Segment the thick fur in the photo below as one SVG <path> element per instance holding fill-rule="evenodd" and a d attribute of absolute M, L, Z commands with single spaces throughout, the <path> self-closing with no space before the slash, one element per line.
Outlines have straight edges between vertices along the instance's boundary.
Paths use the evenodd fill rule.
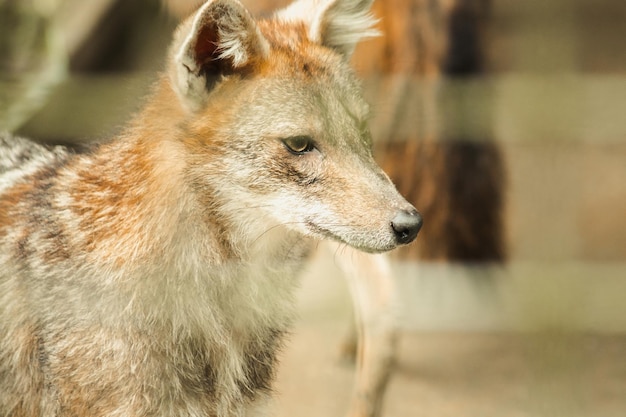
<path fill-rule="evenodd" d="M 313 20 L 290 13 L 256 23 L 236 0 L 212 0 L 180 26 L 170 52 L 168 74 L 160 80 L 146 106 L 123 134 L 85 150 L 46 146 L 5 134 L 0 145 L 0 417 L 72 416 L 261 416 L 271 390 L 278 350 L 291 324 L 296 273 L 315 239 L 327 238 L 370 252 L 390 251 L 400 243 L 392 221 L 399 211 L 415 213 L 373 161 L 367 122 L 368 111 L 347 61 L 370 3 L 347 0 L 322 3 Z M 327 32 L 347 23 L 354 14 L 357 29 L 347 38 Z M 310 138 L 311 146 L 301 153 L 288 149 L 289 138 Z M 340 18 L 340 26 L 328 22 Z"/>

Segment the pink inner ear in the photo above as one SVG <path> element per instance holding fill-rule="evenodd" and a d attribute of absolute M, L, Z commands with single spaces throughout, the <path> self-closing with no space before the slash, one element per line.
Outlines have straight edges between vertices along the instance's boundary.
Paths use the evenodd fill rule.
<path fill-rule="evenodd" d="M 201 29 L 198 33 L 196 43 L 194 47 L 194 56 L 196 61 L 199 66 L 204 67 L 214 59 L 215 53 L 218 47 L 218 26 L 213 22 L 204 22 Z"/>

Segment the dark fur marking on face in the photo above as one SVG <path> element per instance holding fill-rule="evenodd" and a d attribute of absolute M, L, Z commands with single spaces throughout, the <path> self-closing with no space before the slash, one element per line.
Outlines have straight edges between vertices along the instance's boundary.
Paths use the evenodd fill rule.
<path fill-rule="evenodd" d="M 285 175 L 290 179 L 297 183 L 298 185 L 303 186 L 309 186 L 317 182 L 319 178 L 317 176 L 309 174 L 310 173 L 303 172 L 297 169 L 292 166 L 288 166 L 285 171 Z"/>
<path fill-rule="evenodd" d="M 287 150 L 283 158 L 278 159 L 272 169 L 275 170 L 277 175 L 288 178 L 300 186 L 309 186 L 320 181 L 318 165 L 313 158 L 317 156 L 313 154 L 294 155 L 290 154 L 289 155 Z"/>

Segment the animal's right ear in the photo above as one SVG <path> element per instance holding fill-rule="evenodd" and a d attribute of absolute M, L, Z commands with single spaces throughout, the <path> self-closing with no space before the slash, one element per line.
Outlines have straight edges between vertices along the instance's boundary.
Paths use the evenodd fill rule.
<path fill-rule="evenodd" d="M 185 106 L 192 111 L 200 110 L 206 103 L 212 85 L 222 77 L 238 73 L 243 73 L 256 63 L 266 58 L 269 52 L 269 45 L 246 9 L 236 0 L 209 0 L 196 11 L 196 13 L 180 25 L 176 32 L 170 55 L 169 75 L 174 89 Z"/>
<path fill-rule="evenodd" d="M 379 32 L 373 28 L 377 21 L 369 12 L 374 0 L 297 0 L 285 8 L 277 12 L 276 16 L 283 21 L 304 23 L 307 28 L 308 38 L 312 41 L 333 49 L 340 53 L 347 59 L 351 56 L 357 43 L 364 38 L 380 36 Z"/>

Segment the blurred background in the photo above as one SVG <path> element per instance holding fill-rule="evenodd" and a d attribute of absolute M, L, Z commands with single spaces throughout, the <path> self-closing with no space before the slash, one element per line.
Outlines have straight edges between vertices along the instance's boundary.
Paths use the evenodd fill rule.
<path fill-rule="evenodd" d="M 383 36 L 360 45 L 353 58 L 374 113 L 371 123 L 378 160 L 425 217 L 425 226 L 415 245 L 392 255 L 398 289 L 397 320 L 402 333 L 396 366 L 383 411 L 385 416 L 595 416 L 626 416 L 626 154 L 626 54 L 622 43 L 626 36 L 626 2 L 619 0 L 561 0 L 513 2 L 501 0 L 376 0 L 374 7 Z M 199 2 L 192 0 L 0 0 L 0 128 L 47 142 L 87 142 L 115 135 L 139 107 L 162 69 L 173 29 Z M 332 255 L 318 253 L 308 266 L 301 290 L 301 318 L 284 353 L 278 386 L 277 416 L 342 416 L 348 410 L 354 367 L 341 363 L 339 347 L 347 333 L 351 300 Z M 250 10 L 261 15 L 289 2 L 285 0 L 246 0 Z"/>

